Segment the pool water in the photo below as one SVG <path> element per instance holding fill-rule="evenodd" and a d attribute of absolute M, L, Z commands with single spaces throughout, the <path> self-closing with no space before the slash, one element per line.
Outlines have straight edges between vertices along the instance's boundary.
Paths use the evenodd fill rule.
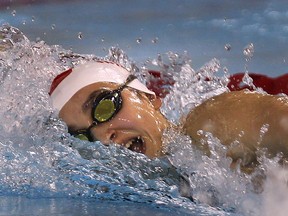
<path fill-rule="evenodd" d="M 206 99 L 226 91 L 227 76 L 237 70 L 257 70 L 270 75 L 286 72 L 286 54 L 283 47 L 287 42 L 285 38 L 270 46 L 260 46 L 262 40 L 271 38 L 269 24 L 271 17 L 277 18 L 279 27 L 283 24 L 286 15 L 281 7 L 281 2 L 253 3 L 253 9 L 247 4 L 233 6 L 226 0 L 220 5 L 232 9 L 237 6 L 242 8 L 240 12 L 229 13 L 210 1 L 202 3 L 183 1 L 180 5 L 171 0 L 166 4 L 158 2 L 140 2 L 131 9 L 132 1 L 110 2 L 74 1 L 70 4 L 64 1 L 59 3 L 33 4 L 3 7 L 0 19 L 2 23 L 9 23 L 13 25 L 3 25 L 0 30 L 0 81 L 1 95 L 0 118 L 2 123 L 0 127 L 0 161 L 1 215 L 98 215 L 125 215 L 277 215 L 286 215 L 287 192 L 286 181 L 288 172 L 277 164 L 279 158 L 267 159 L 259 153 L 260 166 L 253 176 L 249 176 L 229 170 L 230 159 L 225 157 L 226 149 L 212 135 L 207 134 L 211 147 L 216 150 L 209 159 L 192 147 L 190 139 L 172 130 L 167 130 L 164 135 L 164 141 L 168 157 L 152 160 L 144 156 L 113 145 L 107 147 L 98 142 L 89 143 L 75 139 L 69 135 L 65 124 L 57 118 L 57 113 L 53 110 L 47 93 L 53 77 L 74 64 L 81 63 L 95 58 L 106 59 L 124 63 L 126 67 L 135 69 L 137 76 L 144 81 L 147 68 L 157 69 L 173 75 L 177 82 L 163 102 L 162 112 L 172 121 L 176 123 L 192 108 Z M 241 23 L 243 31 L 244 23 L 252 16 L 266 31 L 258 29 L 258 33 L 263 33 L 263 38 L 256 40 L 253 32 L 243 32 L 244 37 L 238 40 L 232 38 Z M 262 188 L 254 188 L 253 180 L 264 173 L 268 175 Z M 205 16 L 209 11 L 214 11 L 220 20 Z M 214 37 L 205 33 L 213 24 Z M 228 17 L 238 17 L 242 14 L 247 15 L 238 21 Z M 285 36 L 284 25 L 278 36 Z M 197 7 L 203 9 L 203 13 L 197 13 Z M 281 11 L 275 13 L 277 4 Z M 222 30 L 231 35 L 221 35 Z M 155 21 L 150 29 L 151 18 Z M 207 76 L 211 78 L 210 82 L 205 81 Z M 272 48 L 268 55 L 265 50 Z M 109 13 L 103 8 L 111 8 Z M 267 64 L 266 57 L 272 60 Z M 138 26 L 133 32 L 132 26 Z M 272 70 L 274 64 L 276 71 Z"/>
<path fill-rule="evenodd" d="M 40 1 L 26 0 L 27 4 L 15 4 L 22 0 L 15 0 L 10 3 L 2 4 L 0 23 L 7 23 L 20 29 L 33 41 L 41 39 L 50 45 L 58 44 L 77 53 L 94 54 L 101 56 L 106 55 L 107 49 L 113 46 L 118 46 L 125 51 L 132 60 L 143 62 L 149 58 L 155 58 L 158 53 L 165 53 L 171 51 L 181 54 L 186 50 L 192 60 L 193 68 L 198 69 L 213 57 L 219 59 L 222 65 L 227 67 L 231 74 L 245 70 L 246 58 L 242 52 L 251 42 L 254 46 L 253 61 L 249 62 L 249 71 L 258 72 L 274 76 L 282 74 L 287 72 L 287 18 L 288 20 L 286 0 L 248 1 L 235 0 L 237 1 L 221 0 L 216 2 L 212 0 L 195 1 L 185 0 L 178 1 L 170 0 L 164 2 L 151 0 L 143 1 L 126 0 L 122 1 L 115 0 L 107 1 L 76 0 L 70 1 Z"/>

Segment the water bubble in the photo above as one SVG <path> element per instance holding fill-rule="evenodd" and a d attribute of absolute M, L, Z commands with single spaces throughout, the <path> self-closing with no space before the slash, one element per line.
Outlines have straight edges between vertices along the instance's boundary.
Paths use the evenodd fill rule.
<path fill-rule="evenodd" d="M 26 25 L 26 20 L 23 20 L 22 23 L 24 25 Z"/>
<path fill-rule="evenodd" d="M 261 127 L 260 132 L 260 134 L 259 139 L 257 143 L 259 145 L 260 145 L 263 139 L 264 135 L 268 132 L 270 124 L 269 126 L 269 124 L 265 124 Z"/>
<path fill-rule="evenodd" d="M 16 16 L 16 10 L 14 10 L 11 12 L 12 16 Z"/>
<path fill-rule="evenodd" d="M 225 44 L 225 46 L 224 47 L 226 51 L 230 51 L 231 49 L 231 45 L 229 44 Z"/>
<path fill-rule="evenodd" d="M 81 32 L 78 33 L 78 38 L 81 39 L 83 39 L 83 33 Z"/>
<path fill-rule="evenodd" d="M 53 31 L 56 27 L 56 24 L 52 24 L 51 27 Z"/>
<path fill-rule="evenodd" d="M 253 43 L 248 44 L 245 48 L 244 47 L 243 53 L 246 58 L 246 61 L 250 60 L 253 56 L 254 52 L 254 47 Z"/>
<path fill-rule="evenodd" d="M 154 40 L 153 38 L 151 42 L 154 43 L 154 44 L 158 42 L 159 38 L 157 37 L 154 38 Z"/>
<path fill-rule="evenodd" d="M 142 38 L 140 37 L 136 39 L 136 41 L 139 45 L 142 41 Z"/>
<path fill-rule="evenodd" d="M 34 22 L 35 20 L 35 16 L 32 16 L 31 21 Z"/>
<path fill-rule="evenodd" d="M 101 42 L 104 42 L 105 40 L 104 36 L 101 40 Z"/>
<path fill-rule="evenodd" d="M 94 151 L 92 155 L 94 159 L 95 158 L 99 158 L 101 156 L 100 153 L 101 152 L 95 151 Z"/>

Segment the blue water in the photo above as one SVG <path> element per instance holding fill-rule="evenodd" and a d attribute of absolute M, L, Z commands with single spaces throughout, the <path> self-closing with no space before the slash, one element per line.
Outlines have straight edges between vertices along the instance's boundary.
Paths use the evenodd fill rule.
<path fill-rule="evenodd" d="M 124 50 L 133 60 L 142 62 L 149 58 L 155 58 L 157 54 L 172 51 L 180 54 L 187 51 L 191 57 L 194 68 L 199 68 L 213 57 L 219 59 L 222 65 L 227 67 L 232 74 L 246 69 L 246 59 L 243 53 L 244 48 L 252 42 L 255 50 L 252 60 L 249 64 L 248 71 L 258 72 L 274 76 L 287 72 L 287 49 L 288 41 L 287 37 L 288 31 L 287 23 L 288 19 L 287 9 L 287 2 L 283 0 L 273 0 L 261 1 L 221 0 L 216 2 L 212 0 L 194 1 L 196 0 L 140 1 L 127 0 L 121 1 L 90 1 L 85 1 L 61 1 L 57 3 L 33 3 L 17 6 L 4 7 L 1 12 L 0 23 L 8 22 L 12 25 L 19 28 L 32 40 L 42 39 L 50 45 L 59 44 L 78 53 L 90 53 L 102 56 L 106 54 L 109 47 L 118 46 Z M 225 48 L 226 43 L 232 48 L 229 52 Z M 80 32 L 82 39 L 77 38 Z"/>
<path fill-rule="evenodd" d="M 186 215 L 188 211 L 184 211 L 180 208 L 167 208 L 159 206 L 152 206 L 148 204 L 127 202 L 103 201 L 96 200 L 78 199 L 56 198 L 28 198 L 17 196 L 11 196 L 7 197 L 0 197 L 1 216 L 13 215 L 18 215 L 41 216 L 45 215 L 70 216 L 79 216 L 102 215 L 117 215 L 121 216 L 138 215 L 168 216 L 175 216 Z"/>
<path fill-rule="evenodd" d="M 260 169 L 269 174 L 265 182 L 263 193 L 255 193 L 252 187 L 251 177 L 232 172 L 229 168 L 229 159 L 225 158 L 225 150 L 215 137 L 209 136 L 212 147 L 218 150 L 211 158 L 207 158 L 191 147 L 190 140 L 173 131 L 169 131 L 164 135 L 170 157 L 157 160 L 150 160 L 145 157 L 114 146 L 106 147 L 98 143 L 85 143 L 74 139 L 68 134 L 65 124 L 57 118 L 57 114 L 53 111 L 47 94 L 52 77 L 74 64 L 96 57 L 103 57 L 124 62 L 130 67 L 134 62 L 141 72 L 147 67 L 154 67 L 160 69 L 168 68 L 179 84 L 164 101 L 163 113 L 170 119 L 177 122 L 184 112 L 207 98 L 225 91 L 226 74 L 247 70 L 275 76 L 287 72 L 287 27 L 288 13 L 284 1 L 207 1 L 115 1 L 69 1 L 17 4 L 15 0 L 1 8 L 0 24 L 7 23 L 19 29 L 3 26 L 0 32 L 0 118 L 1 122 L 0 131 L 0 215 L 173 215 L 285 215 L 288 190 L 283 179 L 287 179 L 287 170 L 280 168 L 275 160 L 262 159 Z M 191 199 L 180 196 L 184 184 L 179 180 L 181 176 L 188 176 L 189 185 L 185 184 Z M 213 78 L 211 82 L 202 82 L 208 76 Z M 196 72 L 203 79 L 193 78 Z M 249 53 L 244 53 L 245 48 L 250 45 Z M 79 52 L 80 58 L 71 55 Z"/>

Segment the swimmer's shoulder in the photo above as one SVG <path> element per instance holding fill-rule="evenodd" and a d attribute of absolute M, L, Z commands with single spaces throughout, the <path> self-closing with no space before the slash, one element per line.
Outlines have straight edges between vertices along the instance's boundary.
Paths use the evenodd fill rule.
<path fill-rule="evenodd" d="M 263 114 L 268 117 L 271 118 L 276 115 L 288 115 L 288 96 L 279 96 L 260 93 L 253 91 L 246 90 L 242 90 L 238 91 L 226 92 L 221 94 L 213 97 L 207 100 L 190 111 L 185 120 L 183 127 L 184 131 L 189 131 L 189 133 L 211 126 L 207 129 L 213 128 L 217 128 L 222 127 L 224 128 L 233 123 L 238 125 L 242 122 L 244 126 L 249 119 L 264 117 Z M 217 127 L 211 127 L 215 124 L 217 124 Z M 214 130 L 207 130 L 213 133 Z"/>

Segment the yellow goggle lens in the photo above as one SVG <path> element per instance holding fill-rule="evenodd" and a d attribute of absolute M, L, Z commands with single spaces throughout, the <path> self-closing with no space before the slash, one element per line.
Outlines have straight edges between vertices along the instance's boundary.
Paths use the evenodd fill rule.
<path fill-rule="evenodd" d="M 115 112 L 116 109 L 113 101 L 109 99 L 105 99 L 101 101 L 100 101 L 96 108 L 95 107 L 94 115 L 95 119 L 100 122 L 104 122 L 108 120 L 112 117 Z"/>
<path fill-rule="evenodd" d="M 85 141 L 89 141 L 88 137 L 86 135 L 82 134 L 77 134 L 75 137 L 81 140 Z"/>

